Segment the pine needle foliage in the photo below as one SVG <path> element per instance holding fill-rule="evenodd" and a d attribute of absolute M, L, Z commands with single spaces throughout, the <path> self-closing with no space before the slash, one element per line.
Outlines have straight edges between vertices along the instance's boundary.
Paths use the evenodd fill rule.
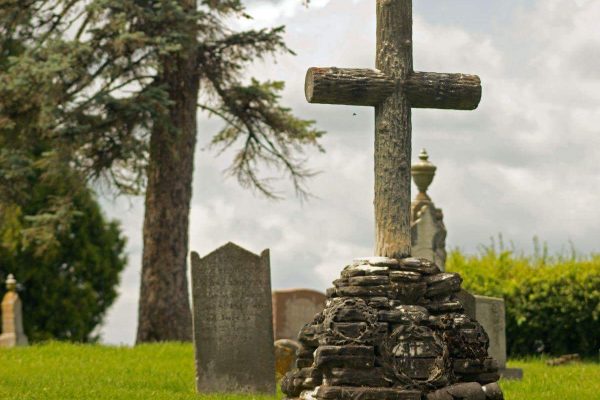
<path fill-rule="evenodd" d="M 164 74 L 165 60 L 181 56 L 181 49 L 191 45 L 196 46 L 195 69 L 204 101 L 199 107 L 224 120 L 226 126 L 211 140 L 215 149 L 237 148 L 229 173 L 243 185 L 272 198 L 278 197 L 270 179 L 259 172 L 264 166 L 285 172 L 291 179 L 298 195 L 307 195 L 305 180 L 314 174 L 305 167 L 304 149 L 311 147 L 322 150 L 317 141 L 324 133 L 314 128 L 314 122 L 296 118 L 289 109 L 279 104 L 283 82 L 245 80 L 244 71 L 248 64 L 281 53 L 292 53 L 283 41 L 284 27 L 257 30 L 237 31 L 230 27 L 231 20 L 249 18 L 240 0 L 18 0 L 7 0 L 0 3 L 0 144 L 5 154 L 0 165 L 5 179 L 14 181 L 27 172 L 27 165 L 43 164 L 52 176 L 68 166 L 88 182 L 104 182 L 119 193 L 138 194 L 145 189 L 150 135 L 155 124 L 170 124 L 169 91 L 175 89 L 159 79 Z M 48 218 L 68 215 L 69 201 L 57 199 L 56 204 L 44 211 Z M 2 202 L 9 196 L 18 196 L 20 185 L 3 184 Z M 39 142 L 53 144 L 40 153 Z"/>

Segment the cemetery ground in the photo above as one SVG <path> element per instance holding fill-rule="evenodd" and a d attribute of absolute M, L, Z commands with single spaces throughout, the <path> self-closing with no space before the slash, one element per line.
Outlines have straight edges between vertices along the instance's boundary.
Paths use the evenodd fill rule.
<path fill-rule="evenodd" d="M 88 400 L 151 399 L 155 400 L 168 399 L 244 400 L 248 399 L 275 400 L 269 396 L 216 395 L 212 396 L 198 395 L 195 391 L 193 346 L 189 344 L 164 344 L 144 345 L 132 348 L 109 347 L 94 345 L 79 345 L 56 343 L 50 343 L 27 348 L 5 349 L 0 350 L 0 399 L 47 400 L 69 399 Z M 524 381 L 500 381 L 506 400 L 551 400 L 600 399 L 600 363 L 591 361 L 556 367 L 546 366 L 543 359 L 534 358 L 510 362 L 511 367 L 523 368 L 525 375 Z M 276 398 L 283 398 L 280 392 Z"/>

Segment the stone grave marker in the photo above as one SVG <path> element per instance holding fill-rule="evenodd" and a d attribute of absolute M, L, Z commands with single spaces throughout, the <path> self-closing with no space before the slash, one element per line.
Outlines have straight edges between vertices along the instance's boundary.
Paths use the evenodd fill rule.
<path fill-rule="evenodd" d="M 411 205 L 411 234 L 412 252 L 413 256 L 420 257 L 433 261 L 439 266 L 442 271 L 445 271 L 446 255 L 445 243 L 447 232 L 443 220 L 443 214 L 442 210 L 437 208 L 427 193 L 428 188 L 432 182 L 437 168 L 429 160 L 429 156 L 424 148 L 419 155 L 420 161 L 412 166 L 411 173 L 419 192 Z"/>
<path fill-rule="evenodd" d="M 318 313 L 324 308 L 326 299 L 325 294 L 314 290 L 304 289 L 275 290 L 272 295 L 273 309 L 273 321 L 275 340 L 285 339 L 296 340 L 300 329 Z"/>
<path fill-rule="evenodd" d="M 17 282 L 12 274 L 10 274 L 6 282 L 7 292 L 4 297 L 1 305 L 2 311 L 2 333 L 0 336 L 0 347 L 9 348 L 19 346 L 28 346 L 28 339 L 23 330 L 22 315 L 22 304 L 16 289 L 17 287 Z"/>
<path fill-rule="evenodd" d="M 228 243 L 202 259 L 197 253 L 192 253 L 192 279 L 193 319 L 196 365 L 196 375 L 197 391 L 204 393 L 248 393 L 275 394 L 275 369 L 272 313 L 269 251 L 265 250 L 258 256 L 232 243 Z"/>

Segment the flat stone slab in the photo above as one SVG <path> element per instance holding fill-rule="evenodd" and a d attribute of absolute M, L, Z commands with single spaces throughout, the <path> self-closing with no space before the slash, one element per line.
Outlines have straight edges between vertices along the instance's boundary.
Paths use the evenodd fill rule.
<path fill-rule="evenodd" d="M 321 386 L 317 392 L 317 398 L 324 400 L 421 400 L 422 392 L 418 391 L 406 390 L 390 388 L 378 388 L 360 387 L 362 388 L 343 386 Z"/>
<path fill-rule="evenodd" d="M 352 261 L 354 265 L 368 264 L 374 266 L 396 266 L 400 264 L 398 260 L 386 257 L 364 257 L 360 258 L 356 258 Z"/>

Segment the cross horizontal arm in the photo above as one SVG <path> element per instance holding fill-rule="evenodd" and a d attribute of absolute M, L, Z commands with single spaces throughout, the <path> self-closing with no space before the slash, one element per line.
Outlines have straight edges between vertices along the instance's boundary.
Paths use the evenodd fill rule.
<path fill-rule="evenodd" d="M 448 109 L 461 110 L 473 110 L 477 108 L 480 102 L 482 94 L 482 90 L 480 78 L 475 75 L 438 73 L 426 72 L 413 72 L 404 83 L 404 90 L 406 90 L 411 107 L 416 108 Z"/>
<path fill-rule="evenodd" d="M 371 69 L 345 69 L 333 68 L 310 68 L 307 73 L 305 85 L 305 92 L 308 102 L 324 104 L 339 104 L 365 106 L 376 106 L 380 104 L 396 90 L 397 85 L 395 80 L 380 71 Z M 474 75 L 419 72 L 412 72 L 400 86 L 405 91 L 411 107 L 418 108 L 424 108 L 472 110 L 478 107 L 482 93 L 480 78 Z"/>
<path fill-rule="evenodd" d="M 367 69 L 333 68 L 310 68 L 307 73 L 305 83 L 305 93 L 308 103 L 329 104 L 339 104 L 365 106 L 374 106 L 385 100 L 394 90 L 396 81 L 377 70 Z"/>

